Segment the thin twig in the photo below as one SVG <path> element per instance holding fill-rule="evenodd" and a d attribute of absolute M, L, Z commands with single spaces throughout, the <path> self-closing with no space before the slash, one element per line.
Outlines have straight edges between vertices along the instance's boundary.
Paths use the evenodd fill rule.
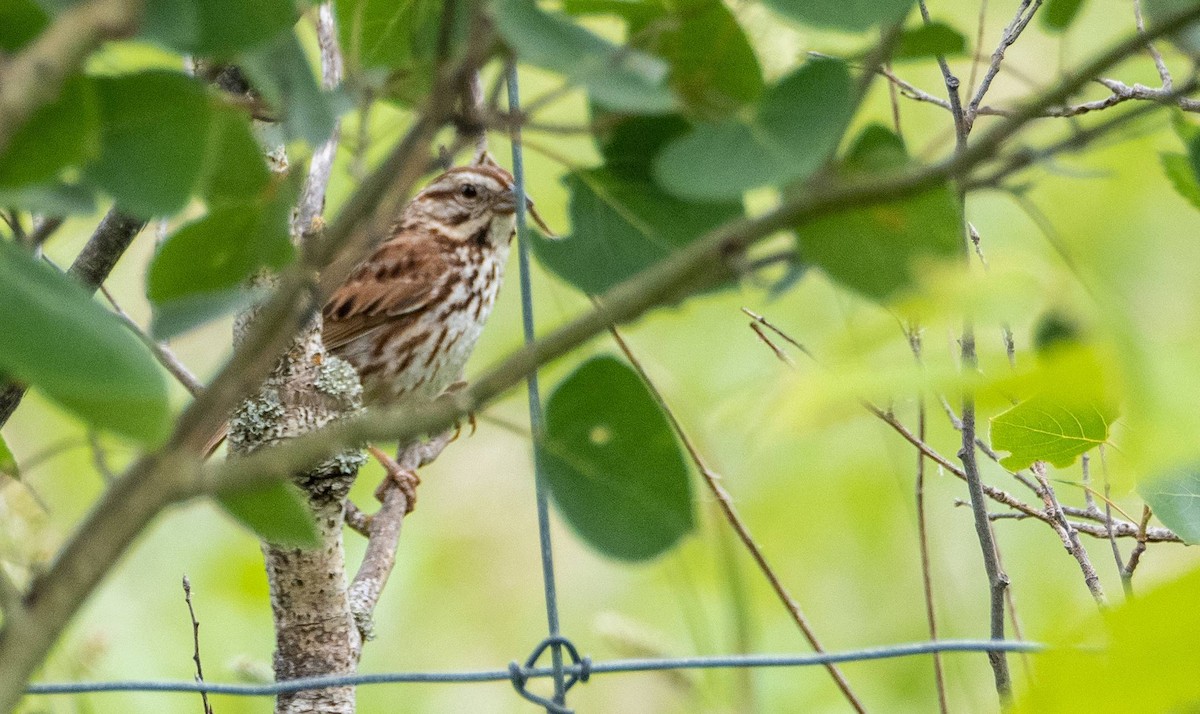
<path fill-rule="evenodd" d="M 1146 48 L 1154 62 L 1162 83 L 1162 88 L 1166 90 L 1170 90 L 1172 85 L 1172 77 L 1170 72 L 1166 65 L 1163 57 L 1153 42 L 1146 42 Z M 1145 28 L 1141 7 L 1141 0 L 1133 0 L 1133 6 L 1136 28 L 1139 33 L 1145 33 Z"/>
<path fill-rule="evenodd" d="M 166 344 L 155 340 L 148 334 L 121 308 L 112 295 L 104 285 L 100 285 L 99 289 L 109 303 L 117 317 L 149 348 L 157 361 L 194 397 L 199 395 L 203 390 L 203 385 Z"/>
<path fill-rule="evenodd" d="M 660 392 L 615 326 L 610 326 L 609 330 L 618 346 L 637 372 L 656 402 L 668 418 L 674 430 L 709 489 L 717 500 L 726 519 L 756 563 L 814 651 L 824 652 L 815 634 L 799 605 L 779 579 L 734 506 L 732 498 L 722 485 L 720 476 L 710 469 Z M 838 666 L 830 664 L 825 667 L 851 706 L 856 712 L 865 712 L 864 708 Z"/>
<path fill-rule="evenodd" d="M 980 105 L 999 69 L 1005 57 L 1005 52 L 1020 36 L 1042 3 L 1042 0 L 1022 0 L 1018 8 L 1016 15 L 1004 30 L 1001 40 L 993 54 L 988 68 L 985 72 L 979 86 L 966 109 L 966 118 L 968 127 L 973 123 Z"/>
<path fill-rule="evenodd" d="M 196 669 L 195 682 L 204 683 L 199 640 L 199 624 L 194 611 L 191 596 L 191 584 L 185 573 L 182 579 L 182 585 L 192 626 L 194 647 L 193 658 Z M 208 698 L 207 692 L 202 690 L 201 695 L 205 714 L 214 714 Z"/>
<path fill-rule="evenodd" d="M 1065 549 L 1078 563 L 1084 576 L 1085 583 L 1098 607 L 1103 608 L 1108 605 L 1098 576 L 1090 561 L 1090 557 L 1078 538 L 1078 534 L 1068 520 L 1046 476 L 1044 462 L 1035 462 L 1031 469 L 1042 487 L 1043 497 L 1047 512 L 1054 516 L 1056 525 L 1055 529 L 1063 543 Z"/>
<path fill-rule="evenodd" d="M 924 492 L 926 455 L 918 450 L 916 467 L 915 490 L 919 546 L 926 616 L 931 640 L 937 640 L 937 624 L 933 593 L 931 560 L 929 552 L 929 543 Z M 940 713 L 945 714 L 949 711 L 946 694 L 943 667 L 940 655 L 934 655 L 933 660 L 936 688 Z M 926 425 L 927 412 L 925 391 L 921 390 L 918 394 L 918 437 L 922 442 L 926 441 Z M 922 364 L 921 349 L 921 335 L 919 327 L 912 325 L 907 331 L 910 346 L 918 364 Z"/>
<path fill-rule="evenodd" d="M 1117 572 L 1120 577 L 1126 601 L 1132 598 L 1132 590 L 1131 585 L 1124 577 L 1124 564 L 1116 538 L 1113 531 L 1112 504 L 1110 496 L 1111 491 L 1107 468 L 1106 460 L 1104 456 L 1103 444 L 1100 448 L 1101 466 L 1105 497 L 1105 523 L 1109 541 Z"/>
<path fill-rule="evenodd" d="M 967 94 L 972 95 L 975 90 L 978 69 L 983 56 L 979 49 L 982 47 L 985 29 L 988 4 L 988 0 L 981 0 L 974 46 L 972 49 L 972 60 L 969 73 Z"/>
<path fill-rule="evenodd" d="M 87 437 L 92 457 L 92 462 L 98 473 L 107 485 L 115 481 L 117 477 L 109 465 L 107 454 L 100 442 L 99 435 L 94 429 L 87 430 Z"/>
<path fill-rule="evenodd" d="M 1121 575 L 1127 593 L 1132 597 L 1132 577 L 1146 548 L 1146 543 L 1150 540 L 1148 525 L 1152 512 L 1149 505 L 1144 505 L 1142 519 L 1138 527 L 1137 542 Z"/>

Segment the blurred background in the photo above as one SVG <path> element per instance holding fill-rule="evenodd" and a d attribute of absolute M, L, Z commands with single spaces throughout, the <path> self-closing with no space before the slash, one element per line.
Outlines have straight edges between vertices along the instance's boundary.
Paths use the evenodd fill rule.
<path fill-rule="evenodd" d="M 720 474 L 750 529 L 828 650 L 927 640 L 914 500 L 915 451 L 858 405 L 855 396 L 864 393 L 916 425 L 911 354 L 901 328 L 905 308 L 885 309 L 855 297 L 814 269 L 778 297 L 768 294 L 769 275 L 654 313 L 625 328 L 625 335 L 711 466 Z M 1065 310 L 1094 328 L 1101 341 L 1152 355 L 1164 344 L 1175 351 L 1137 371 L 1122 361 L 1120 382 L 1139 398 L 1160 398 L 1163 415 L 1195 402 L 1200 383 L 1194 372 L 1200 287 L 1200 217 L 1173 191 L 1158 166 L 1158 153 L 1181 150 L 1164 111 L 1128 127 L 1082 158 L 1065 157 L 1031 171 L 1025 201 L 1043 210 L 1070 265 L 1018 200 L 999 192 L 972 195 L 966 213 L 981 235 L 993 276 L 976 287 L 935 270 L 912 304 L 920 307 L 929 368 L 955 364 L 958 300 L 976 299 L 984 306 L 977 333 L 984 366 L 1005 369 L 1001 324 L 1012 326 L 1020 360 L 1029 359 L 1031 331 L 1047 309 Z M 405 520 L 396 568 L 376 614 L 376 639 L 365 647 L 361 672 L 494 669 L 524 658 L 546 631 L 525 398 L 517 389 L 479 415 L 478 433 L 460 439 L 423 472 L 418 509 Z M 196 502 L 170 511 L 147 531 L 82 611 L 40 679 L 193 679 L 192 631 L 179 580 L 191 580 L 206 678 L 223 682 L 269 678 L 273 639 L 266 584 L 257 540 L 210 504 Z M 806 652 L 807 645 L 697 478 L 693 484 L 699 527 L 679 548 L 649 564 L 630 566 L 596 556 L 556 519 L 553 532 L 563 632 L 593 659 L 749 652 Z M 25 479 L 0 486 L 0 554 L 14 564 L 48 559 L 104 486 L 85 429 L 34 393 L 4 429 Z M 604 675 L 573 688 L 569 701 L 579 712 L 834 712 L 848 709 L 823 668 Z M 1079 572 L 1052 530 L 1038 522 L 1005 520 L 995 524 L 1023 638 L 1040 641 L 1062 635 L 1095 611 Z M 933 583 L 942 638 L 983 638 L 987 632 L 986 579 L 963 484 L 930 465 L 926 487 Z M 1066 35 L 1050 37 L 1034 24 L 1012 49 L 987 103 L 1001 106 L 1055 81 L 1061 71 L 1134 28 L 1128 2 L 1097 0 Z M 360 712 L 532 712 L 507 684 L 369 686 L 359 689 Z M 795 68 L 809 50 L 844 56 L 861 50 L 863 38 L 819 32 L 783 22 L 757 5 L 734 3 L 770 81 Z M 929 657 L 845 664 L 846 675 L 869 710 L 931 712 L 937 702 Z M 552 228 L 569 236 L 563 158 L 581 167 L 599 160 L 590 138 L 528 133 L 525 152 L 530 193 Z M 200 711 L 197 695 L 100 694 L 27 699 L 26 712 Z M 943 658 L 951 709 L 988 712 L 998 707 L 985 656 L 954 653 Z M 514 257 L 505 289 L 467 374 L 478 374 L 522 343 Z M 946 111 L 901 98 L 902 130 L 912 155 L 928 160 L 947 155 L 954 141 Z M 124 309 L 145 325 L 144 273 L 154 245 L 152 224 L 120 263 L 107 284 Z M 590 307 L 586 297 L 535 267 L 536 319 L 541 331 L 563 323 Z M 203 380 L 229 356 L 228 320 L 175 340 L 171 347 Z M 792 373 L 753 335 L 742 307 L 761 313 L 809 347 L 825 368 L 794 354 L 799 369 Z M 1134 581 L 1140 590 L 1200 565 L 1200 554 L 1176 545 L 1155 545 L 1146 555 Z M 344 118 L 342 147 L 330 189 L 328 211 L 332 215 L 355 185 L 360 116 Z M 378 158 L 406 130 L 407 113 L 378 103 L 371 112 L 365 158 Z M 129 43 L 111 47 L 92 61 L 95 73 L 174 63 L 177 58 Z M 52 260 L 68 264 L 101 216 L 71 219 L 46 246 Z M 608 339 L 598 338 L 542 372 L 546 391 L 587 356 L 616 350 Z M 974 37 L 979 4 L 934 2 L 933 13 Z M 1138 514 L 1142 504 L 1128 486 L 1141 475 L 1117 459 L 1109 464 L 1119 503 Z M 1121 599 L 1108 542 L 1084 539 L 1111 598 Z M 892 121 L 887 86 L 880 78 L 854 124 Z M 952 458 L 959 438 L 934 400 L 930 403 L 930 440 Z M 936 95 L 945 93 L 935 63 L 897 65 L 897 74 Z M 542 117 L 565 125 L 586 121 L 585 99 L 577 92 L 552 105 Z M 1122 82 L 1158 85 L 1150 59 L 1137 58 L 1113 71 Z M 272 700 L 216 696 L 216 713 L 270 712 Z M 991 3 L 982 51 L 990 55 L 1013 3 Z M 1082 504 L 1079 465 L 1054 473 L 1063 502 Z M 381 470 L 374 463 L 362 470 L 353 498 L 370 511 Z M 558 85 L 549 74 L 522 69 L 522 92 L 527 101 Z M 133 456 L 128 445 L 103 435 L 99 442 L 115 472 Z M 1070 123 L 1048 118 L 1032 130 L 1030 141 L 1065 136 Z M 1011 492 L 1020 486 L 989 461 L 984 479 Z M 1018 689 L 1026 683 L 1032 662 L 1013 654 L 1011 664 Z M 492 135 L 492 151 L 504 166 L 512 159 L 504 136 Z M 746 197 L 752 211 L 770 207 L 775 195 L 762 191 Z M 364 540 L 348 531 L 347 548 L 356 564 Z M 959 57 L 953 68 L 966 78 L 971 59 Z M 613 35 L 616 26 L 597 21 L 592 28 Z M 996 414 L 1003 405 L 986 405 L 980 419 Z"/>

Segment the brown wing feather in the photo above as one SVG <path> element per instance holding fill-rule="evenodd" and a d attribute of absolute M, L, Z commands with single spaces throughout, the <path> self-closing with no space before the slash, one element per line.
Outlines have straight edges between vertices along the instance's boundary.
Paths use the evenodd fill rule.
<path fill-rule="evenodd" d="M 444 257 L 416 237 L 402 233 L 381 245 L 372 256 L 355 270 L 347 281 L 335 291 L 323 310 L 324 324 L 323 337 L 326 348 L 332 350 L 426 305 L 433 295 L 435 283 L 446 270 Z"/>

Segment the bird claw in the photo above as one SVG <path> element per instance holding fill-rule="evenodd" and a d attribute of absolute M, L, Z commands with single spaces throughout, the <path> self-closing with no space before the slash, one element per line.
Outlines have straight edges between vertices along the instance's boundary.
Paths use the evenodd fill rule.
<path fill-rule="evenodd" d="M 376 447 L 370 445 L 368 449 L 384 468 L 386 476 L 375 491 L 375 497 L 383 504 L 391 488 L 398 488 L 406 499 L 405 516 L 414 510 L 417 498 L 416 487 L 421 484 L 421 480 L 415 471 L 403 468 L 400 464 Z"/>

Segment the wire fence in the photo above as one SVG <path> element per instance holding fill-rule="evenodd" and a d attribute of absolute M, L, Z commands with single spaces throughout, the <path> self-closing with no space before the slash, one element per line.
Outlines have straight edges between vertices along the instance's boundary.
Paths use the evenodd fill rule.
<path fill-rule="evenodd" d="M 574 644 L 560 633 L 549 515 L 549 499 L 535 442 L 542 431 L 542 414 L 537 372 L 533 372 L 527 381 L 530 426 L 534 441 L 534 468 L 537 512 L 548 634 L 522 663 L 514 661 L 505 669 L 437 672 L 403 672 L 312 677 L 257 684 L 233 684 L 198 681 L 127 680 L 123 681 L 39 683 L 29 685 L 25 690 L 28 695 L 57 695 L 123 692 L 199 693 L 254 697 L 338 687 L 409 683 L 481 683 L 509 681 L 519 695 L 555 714 L 572 714 L 565 702 L 569 688 L 596 675 L 693 669 L 805 667 L 957 652 L 1039 652 L 1046 648 L 1040 643 L 998 640 L 945 640 L 901 644 L 849 651 L 806 654 L 757 654 L 645 659 L 625 659 L 597 662 L 580 655 Z M 525 344 L 535 341 L 523 157 L 519 124 L 514 124 L 511 136 L 521 298 Z M 520 116 L 519 89 L 515 62 L 510 61 L 505 68 L 509 110 L 513 116 Z M 530 680 L 552 678 L 554 694 L 549 699 L 530 691 L 526 685 Z M 536 665 L 548 649 L 551 655 L 550 667 Z"/>

